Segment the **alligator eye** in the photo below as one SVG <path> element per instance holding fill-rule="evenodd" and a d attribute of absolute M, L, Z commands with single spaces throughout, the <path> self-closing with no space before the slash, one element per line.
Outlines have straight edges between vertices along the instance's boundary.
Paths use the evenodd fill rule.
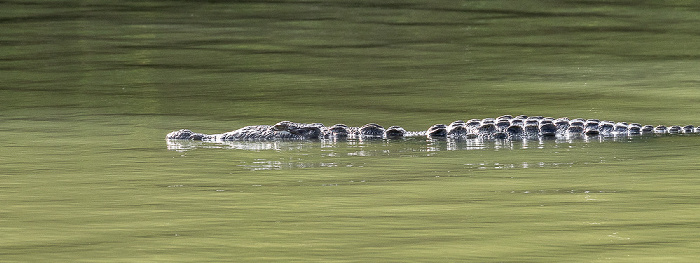
<path fill-rule="evenodd" d="M 281 121 L 273 126 L 273 130 L 277 131 L 281 131 L 288 130 L 292 122 L 288 121 Z"/>

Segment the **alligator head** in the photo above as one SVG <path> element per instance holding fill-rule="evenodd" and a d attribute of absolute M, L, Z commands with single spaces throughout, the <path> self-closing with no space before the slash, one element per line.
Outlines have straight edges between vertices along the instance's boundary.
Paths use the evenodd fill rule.
<path fill-rule="evenodd" d="M 167 134 L 166 138 L 168 139 L 185 140 L 201 140 L 207 135 L 200 133 L 195 133 L 190 130 L 186 129 L 181 129 L 181 130 L 171 132 L 171 133 Z"/>

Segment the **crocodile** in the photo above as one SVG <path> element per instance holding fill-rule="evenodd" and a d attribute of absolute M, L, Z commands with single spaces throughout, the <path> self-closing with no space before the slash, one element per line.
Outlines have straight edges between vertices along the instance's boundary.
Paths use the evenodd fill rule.
<path fill-rule="evenodd" d="M 687 125 L 683 126 L 643 125 L 638 123 L 617 122 L 594 119 L 584 119 L 580 118 L 570 119 L 566 117 L 558 118 L 520 115 L 515 117 L 511 115 L 505 115 L 495 118 L 475 119 L 454 121 L 448 125 L 442 124 L 436 124 L 423 131 L 408 131 L 399 126 L 392 126 L 385 128 L 378 124 L 371 123 L 358 127 L 351 127 L 344 124 L 338 124 L 328 127 L 320 123 L 299 123 L 288 121 L 282 121 L 272 125 L 258 125 L 248 126 L 232 131 L 219 134 L 210 134 L 196 133 L 184 128 L 167 134 L 166 139 L 173 140 L 230 141 L 301 140 L 348 139 L 376 138 L 381 139 L 396 139 L 408 137 L 444 138 L 467 139 L 535 139 L 543 137 L 580 136 L 636 136 L 644 134 L 661 134 L 700 133 L 700 126 Z"/>

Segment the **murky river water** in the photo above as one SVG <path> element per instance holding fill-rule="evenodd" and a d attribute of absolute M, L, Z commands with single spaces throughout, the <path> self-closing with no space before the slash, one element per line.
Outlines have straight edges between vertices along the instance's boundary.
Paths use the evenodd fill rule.
<path fill-rule="evenodd" d="M 416 139 L 385 141 L 229 143 L 166 143 L 164 134 L 182 128 L 217 134 L 253 124 L 271 124 L 281 120 L 358 126 L 370 122 L 416 130 L 460 119 L 494 117 L 505 114 L 579 117 L 668 125 L 700 125 L 700 4 L 690 1 L 556 1 L 3 1 L 0 5 L 0 135 L 5 139 L 0 151 L 0 262 L 208 261 L 397 262 L 456 261 L 493 262 L 692 262 L 700 256 L 700 160 L 700 135 L 654 136 L 601 140 L 473 143 Z"/>

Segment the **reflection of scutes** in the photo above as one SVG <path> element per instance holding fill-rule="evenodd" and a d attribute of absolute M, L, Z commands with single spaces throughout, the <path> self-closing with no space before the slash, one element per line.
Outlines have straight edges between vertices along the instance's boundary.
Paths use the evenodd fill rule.
<path fill-rule="evenodd" d="M 505 115 L 497 118 L 473 119 L 466 122 L 459 120 L 448 125 L 440 124 L 433 125 L 425 131 L 408 131 L 398 126 L 392 126 L 386 129 L 378 124 L 372 123 L 359 127 L 352 127 L 342 124 L 338 124 L 328 127 L 318 123 L 308 124 L 283 121 L 273 125 L 263 125 L 247 126 L 233 131 L 220 134 L 207 134 L 197 133 L 184 129 L 169 133 L 165 138 L 173 140 L 230 141 L 263 141 L 282 140 L 369 139 L 373 138 L 392 139 L 407 137 L 449 138 L 472 139 L 506 139 L 513 140 L 526 139 L 530 140 L 545 137 L 598 136 L 633 136 L 648 133 L 700 133 L 700 127 L 695 127 L 691 125 L 670 127 L 645 125 L 634 123 L 603 121 L 596 119 L 577 119 L 544 117 L 538 116 L 534 117 Z"/>
<path fill-rule="evenodd" d="M 218 148 L 233 149 L 254 151 L 271 150 L 283 151 L 296 150 L 307 148 L 312 148 L 316 146 L 313 142 L 291 141 L 276 140 L 262 141 L 204 141 L 182 140 L 166 140 L 168 150 L 181 151 L 186 151 L 198 148 Z"/>
<path fill-rule="evenodd" d="M 199 148 L 214 148 L 253 151 L 273 150 L 278 151 L 302 151 L 318 149 L 334 152 L 335 149 L 355 149 L 350 155 L 363 156 L 368 156 L 403 153 L 411 155 L 420 152 L 459 151 L 463 150 L 502 149 L 506 150 L 519 149 L 544 148 L 561 144 L 569 144 L 577 142 L 589 143 L 594 142 L 608 142 L 613 141 L 626 142 L 642 136 L 610 136 L 577 134 L 577 135 L 539 137 L 502 140 L 467 139 L 463 137 L 444 137 L 440 138 L 420 137 L 406 137 L 400 140 L 394 140 L 390 141 L 384 140 L 356 138 L 352 139 L 339 139 L 335 138 L 316 140 L 285 140 L 235 141 L 205 141 L 183 140 L 166 140 L 168 150 L 183 152 Z M 375 153 L 371 150 L 378 145 L 382 145 L 386 147 L 379 147 Z M 395 148 L 387 149 L 389 145 L 396 146 Z M 657 136 L 655 133 L 644 136 Z"/>
<path fill-rule="evenodd" d="M 389 158 L 386 160 L 395 160 L 408 157 L 407 161 L 413 161 L 417 158 L 434 156 L 444 154 L 448 151 L 479 151 L 479 153 L 463 153 L 463 167 L 474 170 L 491 169 L 519 169 L 545 167 L 566 167 L 579 164 L 602 163 L 610 161 L 597 155 L 582 158 L 576 154 L 591 146 L 588 142 L 647 140 L 642 137 L 613 136 L 607 137 L 599 136 L 581 136 L 576 138 L 562 137 L 543 137 L 536 140 L 527 139 L 517 140 L 489 140 L 446 138 L 436 139 L 414 137 L 391 141 L 383 140 L 365 140 L 355 139 L 334 141 L 329 140 L 286 141 L 282 140 L 270 141 L 230 141 L 208 142 L 185 140 L 168 140 L 168 149 L 184 152 L 193 150 L 192 154 L 184 154 L 180 156 L 198 156 L 196 149 L 236 149 L 250 152 L 233 151 L 227 154 L 235 158 L 224 158 L 233 165 L 252 170 L 274 170 L 331 167 L 361 167 L 375 165 L 376 157 Z M 481 158 L 483 150 L 501 151 L 506 150 L 514 150 L 514 156 L 519 156 L 525 149 L 534 149 L 537 153 L 544 149 L 550 152 L 559 152 L 563 149 L 573 150 L 571 158 L 544 158 L 536 156 L 525 158 L 500 158 L 496 160 L 489 158 Z"/>

